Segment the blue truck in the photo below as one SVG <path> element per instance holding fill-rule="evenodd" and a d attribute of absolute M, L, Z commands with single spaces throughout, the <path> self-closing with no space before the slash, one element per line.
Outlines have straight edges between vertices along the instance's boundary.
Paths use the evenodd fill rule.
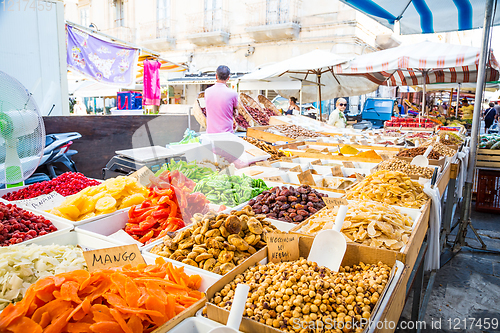
<path fill-rule="evenodd" d="M 361 120 L 371 122 L 373 128 L 379 128 L 383 127 L 386 120 L 390 120 L 394 113 L 394 105 L 397 99 L 393 98 L 368 98 L 365 102 L 361 116 Z"/>

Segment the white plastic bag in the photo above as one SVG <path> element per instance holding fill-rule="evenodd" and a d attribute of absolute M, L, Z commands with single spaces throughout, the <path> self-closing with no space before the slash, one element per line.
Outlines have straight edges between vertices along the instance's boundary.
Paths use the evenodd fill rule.
<path fill-rule="evenodd" d="M 427 254 L 425 260 L 424 267 L 425 271 L 435 270 L 440 268 L 440 240 L 441 218 L 441 198 L 438 187 L 432 188 L 431 187 L 430 181 L 424 185 L 424 192 L 432 199 L 431 203 L 429 219 L 429 223 L 428 246 Z"/>
<path fill-rule="evenodd" d="M 470 148 L 466 147 L 456 155 L 461 162 L 460 172 L 457 178 L 456 189 L 457 196 L 458 198 L 462 197 L 463 189 L 465 184 L 467 172 L 469 155 L 469 149 Z"/>

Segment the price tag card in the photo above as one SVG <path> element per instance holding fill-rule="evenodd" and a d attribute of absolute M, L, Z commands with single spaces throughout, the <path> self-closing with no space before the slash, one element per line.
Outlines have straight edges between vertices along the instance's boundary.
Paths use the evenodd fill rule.
<path fill-rule="evenodd" d="M 332 172 L 332 175 L 335 177 L 343 177 L 343 173 L 342 172 L 341 167 L 340 165 L 336 165 L 331 168 Z"/>
<path fill-rule="evenodd" d="M 17 205 L 26 207 L 30 209 L 44 210 L 48 210 L 56 207 L 60 205 L 66 198 L 55 191 L 34 198 L 21 200 L 11 201 Z"/>
<path fill-rule="evenodd" d="M 333 208 L 337 206 L 346 205 L 348 205 L 348 201 L 346 199 L 342 198 L 324 197 L 323 196 L 323 201 L 324 201 L 328 208 Z"/>
<path fill-rule="evenodd" d="M 296 166 L 290 169 L 289 171 L 294 172 L 302 172 L 302 169 L 300 165 Z"/>
<path fill-rule="evenodd" d="M 386 160 L 390 159 L 390 156 L 386 154 L 380 154 L 380 155 L 382 159 L 382 160 Z"/>
<path fill-rule="evenodd" d="M 146 264 L 136 243 L 131 245 L 120 246 L 83 252 L 84 258 L 90 272 L 100 269 L 105 268 L 117 267 L 129 264 L 133 266 L 140 264 Z"/>
<path fill-rule="evenodd" d="M 316 185 L 312 174 L 311 171 L 312 170 L 306 170 L 306 171 L 299 174 L 298 173 L 298 177 L 300 184 L 314 186 Z"/>
<path fill-rule="evenodd" d="M 352 162 L 348 161 L 344 162 L 344 160 L 342 163 L 345 168 L 355 168 L 354 164 Z"/>
<path fill-rule="evenodd" d="M 286 162 L 293 162 L 293 158 L 291 157 L 283 157 L 282 156 L 281 161 Z"/>
<path fill-rule="evenodd" d="M 260 161 L 255 163 L 257 164 L 255 165 L 260 166 L 267 167 L 271 167 L 271 166 L 270 162 L 266 161 Z"/>
<path fill-rule="evenodd" d="M 254 176 L 259 175 L 257 174 L 262 174 L 263 172 L 264 171 L 255 170 L 251 170 L 247 172 L 247 175 L 251 177 Z"/>
<path fill-rule="evenodd" d="M 293 261 L 299 259 L 299 235 L 276 233 L 268 233 L 266 237 L 267 241 L 268 251 L 268 261 L 276 263 L 287 261 Z"/>
<path fill-rule="evenodd" d="M 150 180 L 150 176 L 154 176 L 154 173 L 146 166 L 143 167 L 132 174 L 129 176 L 135 178 L 140 184 L 146 187 L 151 183 Z"/>
<path fill-rule="evenodd" d="M 362 181 L 365 177 L 362 175 L 358 173 L 355 173 L 356 178 L 358 181 Z"/>
<path fill-rule="evenodd" d="M 264 181 L 277 182 L 283 183 L 284 181 L 281 176 L 274 176 L 270 177 L 264 177 L 262 178 Z"/>
<path fill-rule="evenodd" d="M 255 148 L 253 149 L 245 150 L 246 152 L 255 157 L 261 156 L 265 156 L 268 154 L 260 149 Z"/>
<path fill-rule="evenodd" d="M 364 139 L 361 139 L 360 141 L 361 145 L 369 145 L 368 141 Z"/>
<path fill-rule="evenodd" d="M 320 159 L 317 160 L 313 161 L 310 163 L 313 165 L 322 165 L 322 163 Z"/>

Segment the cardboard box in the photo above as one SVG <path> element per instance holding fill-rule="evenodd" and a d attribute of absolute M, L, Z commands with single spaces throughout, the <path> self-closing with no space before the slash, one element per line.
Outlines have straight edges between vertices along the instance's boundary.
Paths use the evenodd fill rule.
<path fill-rule="evenodd" d="M 266 251 L 257 253 L 224 277 L 207 290 L 207 314 L 208 318 L 224 324 L 226 323 L 229 312 L 208 301 L 214 297 L 216 292 L 220 291 L 227 284 L 233 281 L 236 276 L 243 273 L 247 269 L 262 261 L 267 260 L 267 246 Z M 358 265 L 361 261 L 368 264 L 375 264 L 380 261 L 394 268 L 397 264 L 397 260 L 395 252 L 381 249 L 353 246 L 347 243 L 347 250 L 341 265 Z M 240 331 L 251 333 L 255 332 L 264 333 L 277 333 L 281 331 L 266 325 L 257 322 L 248 318 L 244 317 L 240 326 Z M 300 237 L 299 242 L 299 252 L 301 257 L 307 258 L 314 238 L 306 237 Z M 394 297 L 386 293 L 387 286 L 374 309 L 372 316 L 373 318 L 380 304 L 385 297 Z M 388 281 L 388 285 L 392 283 L 397 284 L 401 278 L 404 269 L 403 269 L 395 275 L 395 268 L 390 276 L 397 276 L 397 280 Z M 386 303 L 391 305 L 391 299 Z"/>

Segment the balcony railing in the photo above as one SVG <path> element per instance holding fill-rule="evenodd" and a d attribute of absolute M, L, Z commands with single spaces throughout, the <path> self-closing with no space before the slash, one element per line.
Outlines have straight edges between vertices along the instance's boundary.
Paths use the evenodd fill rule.
<path fill-rule="evenodd" d="M 175 25 L 171 19 L 162 19 L 153 21 L 141 24 L 138 29 L 138 42 L 146 47 L 151 48 L 158 51 L 162 51 L 169 50 L 175 47 L 175 39 L 173 36 L 173 28 Z"/>
<path fill-rule="evenodd" d="M 214 9 L 212 10 L 206 10 L 202 12 L 194 14 L 188 17 L 189 27 L 187 38 L 191 40 L 194 44 L 200 45 L 223 44 L 228 42 L 229 38 L 228 18 L 229 16 L 228 12 L 221 9 Z"/>
<path fill-rule="evenodd" d="M 292 23 L 299 23 L 298 18 L 299 0 L 268 0 L 249 5 L 247 12 L 249 13 L 248 22 L 248 26 L 253 26 L 274 25 Z"/>
<path fill-rule="evenodd" d="M 131 28 L 123 26 L 112 28 L 104 31 L 105 33 L 114 37 L 131 43 L 135 42 L 134 33 L 133 33 Z"/>

